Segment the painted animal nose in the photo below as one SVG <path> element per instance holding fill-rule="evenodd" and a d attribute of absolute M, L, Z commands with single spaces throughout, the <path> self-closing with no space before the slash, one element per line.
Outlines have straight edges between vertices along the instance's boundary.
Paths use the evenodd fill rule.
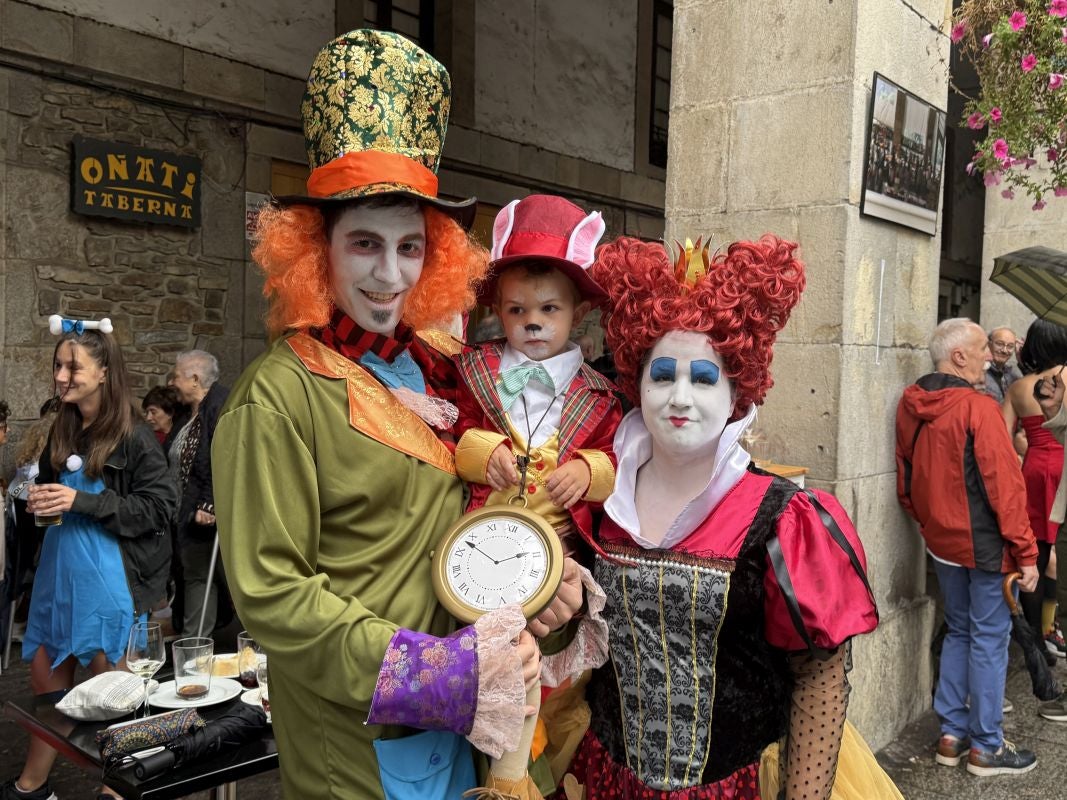
<path fill-rule="evenodd" d="M 525 325 L 525 330 L 530 333 L 536 333 L 540 331 L 542 327 L 541 325 L 534 323 Z"/>

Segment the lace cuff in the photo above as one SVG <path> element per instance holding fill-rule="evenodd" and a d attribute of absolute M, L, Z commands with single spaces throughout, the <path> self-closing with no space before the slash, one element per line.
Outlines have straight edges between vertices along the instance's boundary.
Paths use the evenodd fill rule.
<path fill-rule="evenodd" d="M 789 661 L 795 682 L 791 704 L 786 764 L 784 776 L 787 800 L 828 800 L 832 792 L 844 727 L 849 689 L 846 672 L 847 647 L 841 647 L 824 662 L 806 653 L 789 657 Z"/>
<path fill-rule="evenodd" d="M 518 747 L 524 724 L 526 692 L 521 661 L 512 642 L 526 626 L 526 620 L 519 605 L 510 605 L 484 615 L 473 626 L 477 636 L 477 706 L 467 738 L 476 748 L 493 758 L 499 758 L 505 751 L 514 751 Z"/>
<path fill-rule="evenodd" d="M 568 646 L 556 654 L 542 656 L 541 682 L 543 686 L 554 688 L 565 684 L 568 679 L 573 682 L 586 670 L 601 666 L 607 662 L 609 629 L 601 614 L 606 602 L 606 595 L 587 569 L 579 564 L 578 568 L 585 594 L 587 611 L 585 616 L 579 621 L 574 637 Z"/>
<path fill-rule="evenodd" d="M 474 722 L 479 683 L 479 646 L 474 625 L 458 631 L 446 639 L 404 629 L 397 630 L 389 644 L 381 667 L 367 720 L 371 724 L 395 724 L 426 730 L 446 730 L 461 734 L 469 732 Z"/>
<path fill-rule="evenodd" d="M 458 418 L 458 409 L 454 404 L 440 397 L 419 393 L 405 387 L 399 387 L 390 389 L 395 398 L 403 405 L 418 416 L 431 427 L 444 430 L 452 428 Z"/>

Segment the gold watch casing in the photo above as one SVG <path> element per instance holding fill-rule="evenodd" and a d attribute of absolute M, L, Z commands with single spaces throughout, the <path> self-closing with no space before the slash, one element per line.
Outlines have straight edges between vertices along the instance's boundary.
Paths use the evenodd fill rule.
<path fill-rule="evenodd" d="M 485 522 L 493 520 L 517 520 L 533 530 L 544 544 L 547 562 L 544 576 L 534 592 L 521 605 L 525 617 L 530 620 L 547 607 L 555 596 L 562 580 L 564 555 L 561 541 L 555 530 L 541 515 L 515 504 L 491 504 L 464 514 L 440 539 L 432 554 L 431 574 L 434 591 L 440 603 L 459 621 L 470 624 L 492 609 L 479 608 L 466 601 L 453 588 L 447 575 L 448 555 L 456 544 L 464 539 L 470 530 Z"/>

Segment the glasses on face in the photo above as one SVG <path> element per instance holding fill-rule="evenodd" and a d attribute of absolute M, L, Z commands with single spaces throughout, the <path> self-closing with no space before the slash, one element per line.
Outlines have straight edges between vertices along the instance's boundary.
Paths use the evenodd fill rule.
<path fill-rule="evenodd" d="M 1007 342 L 1001 342 L 991 341 L 990 346 L 991 350 L 1002 352 L 1013 352 L 1016 344 Z"/>

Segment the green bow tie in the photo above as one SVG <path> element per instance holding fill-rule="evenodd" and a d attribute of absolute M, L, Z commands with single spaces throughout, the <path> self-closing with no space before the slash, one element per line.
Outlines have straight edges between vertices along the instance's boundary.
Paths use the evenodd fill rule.
<path fill-rule="evenodd" d="M 524 390 L 528 382 L 533 378 L 548 387 L 551 391 L 555 391 L 554 382 L 545 368 L 539 364 L 525 364 L 502 371 L 499 376 L 497 389 L 504 412 L 508 411 Z"/>

